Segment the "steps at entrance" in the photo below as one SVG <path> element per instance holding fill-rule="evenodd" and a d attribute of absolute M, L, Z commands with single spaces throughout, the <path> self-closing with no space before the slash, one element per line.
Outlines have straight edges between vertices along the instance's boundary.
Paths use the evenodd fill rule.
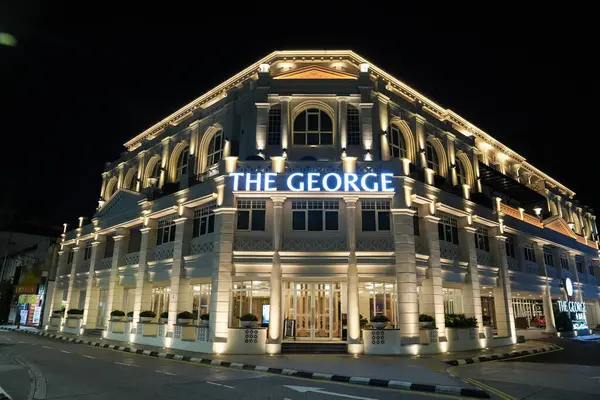
<path fill-rule="evenodd" d="M 282 353 L 285 354 L 347 354 L 347 343 L 329 343 L 301 342 L 295 341 L 297 342 L 282 342 Z"/>
<path fill-rule="evenodd" d="M 93 329 L 86 329 L 84 333 L 86 335 L 90 336 L 94 336 L 101 337 L 104 330 L 105 329 L 100 328 L 97 328 Z"/>

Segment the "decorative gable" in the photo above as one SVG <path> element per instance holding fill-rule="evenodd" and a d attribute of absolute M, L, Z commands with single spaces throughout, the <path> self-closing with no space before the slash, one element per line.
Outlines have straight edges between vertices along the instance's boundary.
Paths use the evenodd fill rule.
<path fill-rule="evenodd" d="M 273 77 L 273 79 L 357 79 L 357 76 L 353 74 L 318 65 L 309 65 L 282 73 Z"/>
<path fill-rule="evenodd" d="M 554 216 L 549 218 L 544 221 L 544 228 L 548 228 L 575 239 L 577 238 L 575 234 L 569 227 L 566 221 L 559 216 Z"/>
<path fill-rule="evenodd" d="M 122 188 L 119 188 L 110 198 L 94 216 L 94 218 L 104 218 L 120 214 L 121 212 L 134 210 L 138 208 L 138 202 L 144 198 L 145 196 L 137 192 Z"/>

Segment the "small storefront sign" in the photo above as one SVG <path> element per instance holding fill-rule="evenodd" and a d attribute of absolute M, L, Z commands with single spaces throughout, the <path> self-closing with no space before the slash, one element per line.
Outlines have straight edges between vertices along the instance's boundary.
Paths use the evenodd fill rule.
<path fill-rule="evenodd" d="M 568 301 L 562 301 L 558 300 L 558 308 L 560 312 L 565 312 L 569 313 L 570 318 L 573 324 L 573 328 L 575 331 L 580 330 L 588 329 L 587 323 L 585 315 L 586 311 L 586 307 L 585 303 L 580 302 Z"/>

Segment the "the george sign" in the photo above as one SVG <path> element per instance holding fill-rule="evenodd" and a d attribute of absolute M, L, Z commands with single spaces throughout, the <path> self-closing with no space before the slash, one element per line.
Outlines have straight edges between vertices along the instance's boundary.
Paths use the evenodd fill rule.
<path fill-rule="evenodd" d="M 586 311 L 586 307 L 585 303 L 580 302 L 566 301 L 562 301 L 558 300 L 558 307 L 560 312 L 567 312 L 573 324 L 573 329 L 575 330 L 588 329 L 587 323 L 585 315 Z"/>
<path fill-rule="evenodd" d="M 298 173 L 289 174 L 286 179 L 283 186 L 283 190 L 298 192 L 317 192 L 321 191 L 330 192 L 344 191 L 345 192 L 394 192 L 395 190 L 392 184 L 393 173 L 366 173 L 361 175 L 353 173 L 329 173 L 325 174 L 317 173 Z M 233 178 L 233 191 L 261 191 L 272 192 L 280 190 L 277 183 L 278 173 L 230 173 L 229 176 Z"/>

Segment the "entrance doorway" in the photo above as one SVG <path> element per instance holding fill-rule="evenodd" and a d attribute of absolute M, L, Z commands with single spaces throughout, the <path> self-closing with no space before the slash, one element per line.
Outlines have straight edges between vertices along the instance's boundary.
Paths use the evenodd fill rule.
<path fill-rule="evenodd" d="M 291 298 L 292 308 L 295 312 L 294 316 L 288 315 L 285 317 L 296 320 L 296 340 L 333 340 L 340 339 L 342 334 L 342 320 L 341 287 L 340 283 L 291 283 L 288 294 Z"/>

